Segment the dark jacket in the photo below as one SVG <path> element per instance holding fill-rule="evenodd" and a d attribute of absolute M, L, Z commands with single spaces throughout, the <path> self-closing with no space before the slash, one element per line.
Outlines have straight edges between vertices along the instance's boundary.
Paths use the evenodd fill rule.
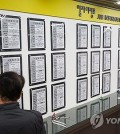
<path fill-rule="evenodd" d="M 32 111 L 27 110 L 23 110 L 19 108 L 19 103 L 15 102 L 15 103 L 4 104 L 0 105 L 0 134 L 45 134 L 45 130 L 42 117 L 40 113 L 36 111 L 30 110 Z"/>

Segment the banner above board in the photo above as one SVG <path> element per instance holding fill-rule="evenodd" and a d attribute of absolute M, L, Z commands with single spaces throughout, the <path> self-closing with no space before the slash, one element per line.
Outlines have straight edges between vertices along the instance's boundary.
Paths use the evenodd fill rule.
<path fill-rule="evenodd" d="M 78 2 L 71 0 L 4 0 L 0 0 L 0 9 L 3 10 L 19 11 L 20 12 L 30 13 L 44 15 L 58 17 L 66 18 L 70 19 L 74 19 L 88 21 L 111 24 L 120 25 L 120 11 L 106 8 L 92 5 L 80 2 Z"/>

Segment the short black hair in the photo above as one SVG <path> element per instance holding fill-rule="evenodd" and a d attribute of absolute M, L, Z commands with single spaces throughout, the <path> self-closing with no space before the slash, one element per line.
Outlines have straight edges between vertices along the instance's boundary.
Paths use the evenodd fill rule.
<path fill-rule="evenodd" d="M 25 80 L 23 76 L 19 75 L 15 72 L 9 71 L 11 72 L 7 72 L 0 74 L 0 98 L 5 101 L 17 101 L 19 98 L 21 94 L 22 90 L 22 89 L 24 86 Z"/>

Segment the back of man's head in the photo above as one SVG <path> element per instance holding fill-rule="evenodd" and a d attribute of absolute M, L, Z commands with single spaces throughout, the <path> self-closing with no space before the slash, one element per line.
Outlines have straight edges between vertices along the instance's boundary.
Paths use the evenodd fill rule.
<path fill-rule="evenodd" d="M 23 86 L 24 86 L 25 80 L 23 76 L 21 76 L 14 72 L 6 72 L 1 74 L 0 75 L 0 99 L 4 101 L 17 101 L 19 98 L 21 94 Z"/>

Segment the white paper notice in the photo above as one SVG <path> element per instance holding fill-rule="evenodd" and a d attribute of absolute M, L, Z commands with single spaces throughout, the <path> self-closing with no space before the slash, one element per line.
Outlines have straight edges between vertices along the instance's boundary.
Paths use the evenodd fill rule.
<path fill-rule="evenodd" d="M 55 22 L 57 23 L 52 23 L 52 45 L 53 49 L 64 49 L 65 45 L 65 37 L 64 39 L 65 36 L 65 32 L 64 34 L 65 30 L 65 26 L 64 23 L 59 23 Z"/>
<path fill-rule="evenodd" d="M 19 24 L 20 26 L 19 18 L 2 18 L 1 21 L 1 27 L 2 41 L 2 49 L 20 49 L 20 29 Z"/>
<path fill-rule="evenodd" d="M 53 56 L 53 78 L 54 80 L 59 79 L 65 78 L 65 54 L 56 54 L 54 55 Z"/>
<path fill-rule="evenodd" d="M 64 101 L 65 97 L 65 93 L 64 95 L 65 91 L 65 85 L 63 84 L 57 84 L 59 85 L 54 85 L 53 88 L 53 109 L 55 110 L 61 108 L 65 106 L 65 99 Z"/>
<path fill-rule="evenodd" d="M 109 29 L 106 27 L 104 27 L 104 47 L 110 47 L 111 45 L 111 29 Z"/>
<path fill-rule="evenodd" d="M 30 31 L 29 35 L 30 33 L 29 37 L 30 35 L 30 49 L 39 48 L 45 48 L 45 31 L 44 27 L 45 27 L 44 21 L 42 21 L 38 20 L 40 21 L 35 20 L 37 21 L 33 20 L 29 20 Z"/>
<path fill-rule="evenodd" d="M 45 63 L 46 65 L 45 60 L 45 55 L 37 55 L 39 56 L 35 55 L 37 56 L 30 56 L 30 63 L 31 77 L 31 84 L 42 82 L 45 82 Z"/>
<path fill-rule="evenodd" d="M 120 29 L 119 27 L 118 34 L 118 47 L 120 47 Z"/>
<path fill-rule="evenodd" d="M 117 83 L 119 89 L 120 87 L 120 71 L 118 71 L 118 85 Z"/>
<path fill-rule="evenodd" d="M 78 92 L 77 90 L 78 94 L 78 101 L 82 101 L 87 99 L 87 89 L 88 91 L 87 87 L 88 89 L 87 83 L 88 85 L 87 81 L 87 77 L 86 79 L 82 79 L 78 80 Z"/>
<path fill-rule="evenodd" d="M 100 47 L 101 39 L 101 32 L 100 29 L 101 31 L 100 26 L 98 26 L 92 25 L 92 47 Z"/>
<path fill-rule="evenodd" d="M 120 50 L 118 50 L 118 67 L 120 70 Z"/>
<path fill-rule="evenodd" d="M 21 66 L 20 57 L 2 57 L 3 71 L 4 72 L 13 71 L 19 74 L 21 74 Z"/>
<path fill-rule="evenodd" d="M 92 64 L 91 69 L 92 67 L 92 73 L 99 72 L 100 70 L 100 52 L 92 52 Z"/>
<path fill-rule="evenodd" d="M 81 48 L 87 48 L 87 47 L 88 43 L 87 45 L 88 41 L 87 43 L 88 39 L 88 30 L 87 25 L 78 25 L 78 46 L 76 47 Z"/>
<path fill-rule="evenodd" d="M 83 75 L 87 74 L 88 68 L 88 62 L 87 59 L 88 59 L 87 55 L 88 57 L 87 53 L 78 53 L 78 56 L 77 54 L 78 57 L 77 58 L 78 62 L 77 60 L 78 66 L 78 74 L 76 75 Z"/>
<path fill-rule="evenodd" d="M 103 74 L 103 93 L 110 91 L 110 89 L 111 85 L 110 87 L 111 81 L 111 74 L 110 73 L 107 73 Z"/>
<path fill-rule="evenodd" d="M 44 87 L 39 89 L 33 90 L 32 91 L 32 110 L 35 110 L 40 112 L 43 113 L 41 114 L 46 113 L 47 106 L 46 97 L 47 97 L 46 94 L 46 88 Z"/>
<path fill-rule="evenodd" d="M 104 63 L 103 68 L 104 66 L 103 70 L 107 70 L 111 69 L 111 52 L 109 51 L 105 51 L 103 52 L 104 56 L 103 54 L 104 60 L 103 58 L 104 61 Z"/>
<path fill-rule="evenodd" d="M 92 76 L 92 97 L 98 95 L 99 95 L 100 91 L 100 76 L 98 75 L 94 75 L 96 76 Z"/>

